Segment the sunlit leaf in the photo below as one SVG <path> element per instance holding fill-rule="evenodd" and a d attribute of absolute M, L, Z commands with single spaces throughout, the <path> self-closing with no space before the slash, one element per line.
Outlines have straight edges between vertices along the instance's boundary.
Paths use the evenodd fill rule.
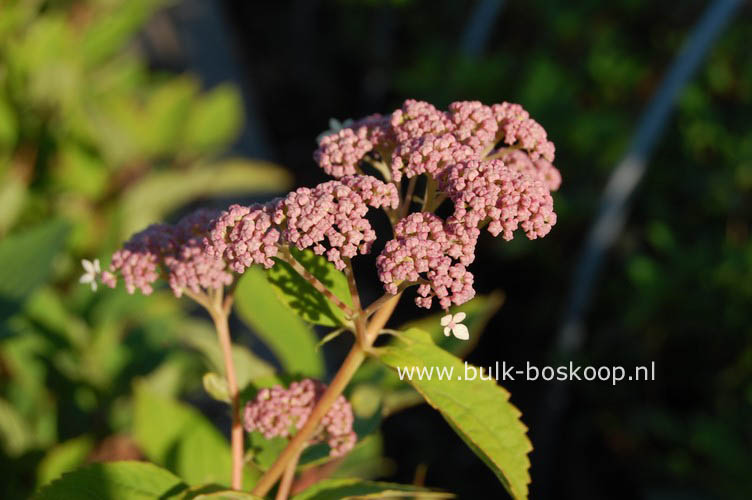
<path fill-rule="evenodd" d="M 93 464 L 65 474 L 59 479 L 51 483 L 34 496 L 34 500 L 63 500 L 67 499 L 86 500 L 152 500 L 158 498 L 168 498 L 178 494 L 188 487 L 183 481 L 171 473 L 153 464 L 142 462 L 125 461 Z"/>
<path fill-rule="evenodd" d="M 92 436 L 84 435 L 61 443 L 48 450 L 38 467 L 37 474 L 37 484 L 41 486 L 46 484 L 58 478 L 64 473 L 71 471 L 83 464 L 87 456 L 93 448 L 94 444 Z"/>
<path fill-rule="evenodd" d="M 326 326 L 340 326 L 347 322 L 344 312 L 308 282 L 285 261 L 277 259 L 275 265 L 268 272 L 268 280 L 275 288 L 281 300 L 298 316 L 311 323 Z M 332 263 L 322 256 L 319 256 L 308 250 L 302 252 L 292 249 L 291 254 L 304 268 L 314 276 L 330 291 L 344 303 L 352 308 L 352 302 L 346 277 L 342 272 L 337 270 Z"/>
<path fill-rule="evenodd" d="M 533 449 L 526 435 L 527 429 L 519 418 L 521 414 L 509 401 L 509 393 L 492 380 L 482 380 L 478 378 L 463 380 L 465 366 L 460 359 L 436 346 L 427 332 L 416 329 L 403 332 L 403 339 L 385 348 L 379 359 L 394 370 L 416 368 L 454 370 L 441 381 L 438 376 L 428 377 L 412 376 L 410 382 L 423 396 L 429 404 L 438 410 L 450 425 L 466 443 L 491 469 L 514 499 L 527 499 L 530 461 L 527 455 Z"/>
<path fill-rule="evenodd" d="M 174 472 L 191 484 L 214 483 L 225 485 L 230 485 L 231 460 L 229 443 L 209 421 L 195 409 L 177 401 L 154 393 L 142 383 L 137 383 L 135 389 L 133 427 L 132 433 L 134 439 L 148 458 Z M 248 486 L 251 482 L 250 477 L 247 473 L 245 480 Z"/>
<path fill-rule="evenodd" d="M 268 281 L 264 271 L 255 267 L 247 270 L 238 284 L 235 294 L 235 307 L 239 315 L 272 351 L 288 373 L 297 373 L 320 378 L 324 373 L 324 363 L 320 353 L 315 350 L 317 339 L 310 327 L 295 315 L 291 314 L 280 300 L 272 285 Z"/>

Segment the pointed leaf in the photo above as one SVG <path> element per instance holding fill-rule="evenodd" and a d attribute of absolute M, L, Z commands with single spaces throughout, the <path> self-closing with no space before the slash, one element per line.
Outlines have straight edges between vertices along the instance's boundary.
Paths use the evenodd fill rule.
<path fill-rule="evenodd" d="M 60 220 L 54 220 L 37 225 L 31 229 L 19 234 L 15 234 L 0 241 L 0 323 L 14 314 L 35 289 L 46 281 L 50 274 L 53 260 L 65 245 L 68 232 L 68 224 Z"/>
<path fill-rule="evenodd" d="M 322 377 L 324 373 L 324 364 L 322 356 L 315 349 L 318 340 L 311 328 L 299 318 L 289 311 L 267 279 L 265 272 L 257 267 L 249 268 L 240 280 L 235 292 L 235 306 L 239 315 L 271 350 L 288 373 L 298 373 L 309 376 Z"/>
<path fill-rule="evenodd" d="M 310 284 L 287 263 L 277 258 L 275 266 L 268 271 L 268 280 L 274 286 L 281 300 L 301 318 L 311 323 L 326 326 L 340 326 L 346 324 L 344 312 Z M 302 252 L 291 248 L 291 253 L 296 260 L 336 296 L 346 304 L 352 307 L 352 299 L 349 292 L 349 287 L 345 275 L 323 256 L 319 256 L 308 250 Z"/>
<path fill-rule="evenodd" d="M 528 495 L 529 473 L 530 462 L 527 454 L 533 449 L 526 435 L 526 428 L 519 419 L 521 412 L 509 402 L 509 393 L 491 380 L 470 379 L 462 380 L 465 375 L 465 366 L 461 360 L 436 346 L 428 333 L 417 329 L 412 329 L 403 333 L 403 339 L 385 348 L 379 359 L 394 370 L 417 369 L 452 370 L 441 381 L 436 374 L 432 378 L 413 376 L 410 382 L 423 396 L 429 404 L 438 410 L 450 425 L 477 455 L 490 467 L 514 499 L 526 499 Z"/>
<path fill-rule="evenodd" d="M 148 458 L 174 472 L 191 484 L 214 483 L 225 485 L 230 485 L 231 459 L 229 443 L 211 423 L 200 413 L 192 407 L 172 399 L 155 394 L 142 383 L 137 383 L 134 390 L 133 438 Z M 249 487 L 253 478 L 246 474 L 245 483 Z"/>
<path fill-rule="evenodd" d="M 177 494 L 188 487 L 183 481 L 171 473 L 153 464 L 142 462 L 125 461 L 95 464 L 67 473 L 44 488 L 33 498 L 37 500 L 63 500 L 67 499 L 86 500 L 152 500 L 158 498 L 167 498 Z"/>

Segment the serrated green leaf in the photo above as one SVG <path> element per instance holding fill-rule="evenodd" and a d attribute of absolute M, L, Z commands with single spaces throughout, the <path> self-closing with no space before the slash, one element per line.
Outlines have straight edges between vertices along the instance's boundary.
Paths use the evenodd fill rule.
<path fill-rule="evenodd" d="M 185 170 L 155 171 L 144 177 L 124 194 L 122 202 L 123 209 L 123 225 L 122 230 L 124 238 L 152 223 L 162 220 L 171 212 L 198 198 L 213 196 L 232 196 L 283 191 L 290 186 L 292 178 L 286 170 L 272 163 L 256 160 L 230 159 L 213 165 L 204 165 Z"/>
<path fill-rule="evenodd" d="M 155 394 L 142 383 L 137 383 L 134 388 L 134 417 L 132 434 L 135 441 L 149 459 L 175 473 L 191 484 L 213 483 L 230 485 L 231 459 L 229 443 L 209 421 L 196 410 L 189 406 L 172 399 Z M 246 469 L 245 485 L 249 487 L 253 479 Z"/>
<path fill-rule="evenodd" d="M 60 220 L 54 220 L 39 225 L 25 232 L 8 237 L 0 242 L 0 323 L 14 314 L 34 290 L 48 279 L 50 273 L 53 260 L 65 244 L 68 231 L 68 224 Z"/>
<path fill-rule="evenodd" d="M 214 399 L 221 402 L 230 403 L 230 398 L 226 379 L 213 372 L 207 372 L 202 378 L 203 386 L 206 392 Z"/>
<path fill-rule="evenodd" d="M 42 486 L 58 478 L 63 474 L 73 470 L 83 464 L 87 456 L 92 450 L 94 445 L 92 437 L 88 435 L 84 435 L 61 443 L 50 449 L 40 463 L 37 470 L 37 485 Z"/>
<path fill-rule="evenodd" d="M 235 293 L 235 307 L 239 315 L 271 350 L 288 373 L 296 373 L 319 378 L 324 375 L 324 363 L 320 353 L 315 350 L 317 338 L 311 328 L 296 316 L 290 313 L 280 300 L 272 285 L 267 280 L 266 273 L 260 269 L 253 267 L 248 269 L 238 283 Z"/>
<path fill-rule="evenodd" d="M 194 103 L 189 112 L 183 133 L 183 142 L 185 150 L 200 153 L 211 152 L 225 145 L 232 140 L 238 131 L 243 119 L 243 103 L 240 94 L 234 87 L 227 85 L 220 85 L 211 90 Z"/>
<path fill-rule="evenodd" d="M 311 323 L 326 326 L 340 326 L 347 323 L 344 312 L 334 304 L 293 269 L 287 262 L 277 259 L 275 265 L 268 272 L 268 280 L 275 288 L 281 300 L 285 304 L 301 318 Z M 307 270 L 312 274 L 337 297 L 352 308 L 352 299 L 349 292 L 349 287 L 345 275 L 336 269 L 332 263 L 322 256 L 318 256 L 309 250 L 301 251 L 290 249 L 292 256 Z"/>
<path fill-rule="evenodd" d="M 188 487 L 183 481 L 171 473 L 153 464 L 133 461 L 115 462 L 94 464 L 65 474 L 59 479 L 51 483 L 34 496 L 34 500 L 152 500 L 158 498 L 168 498 L 179 493 Z"/>
<path fill-rule="evenodd" d="M 317 483 L 303 492 L 294 496 L 292 500 L 338 500 L 370 498 L 453 498 L 454 494 L 443 492 L 433 491 L 415 486 L 384 482 L 366 481 L 358 479 L 327 479 Z"/>
<path fill-rule="evenodd" d="M 410 382 L 423 396 L 430 405 L 436 408 L 472 450 L 490 467 L 513 498 L 526 500 L 530 481 L 528 453 L 533 449 L 526 435 L 526 428 L 519 419 L 521 412 L 509 402 L 509 393 L 491 380 L 457 380 L 465 374 L 462 360 L 436 346 L 427 332 L 412 328 L 403 334 L 404 339 L 385 348 L 379 359 L 393 369 L 428 368 L 453 370 L 452 380 L 414 376 Z"/>

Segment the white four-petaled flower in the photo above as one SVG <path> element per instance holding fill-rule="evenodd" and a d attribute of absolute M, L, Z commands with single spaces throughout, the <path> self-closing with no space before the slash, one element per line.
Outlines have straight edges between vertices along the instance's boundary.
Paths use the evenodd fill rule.
<path fill-rule="evenodd" d="M 82 284 L 90 284 L 93 291 L 97 291 L 97 279 L 101 271 L 99 260 L 95 259 L 91 261 L 84 259 L 81 262 L 85 272 L 81 277 L 79 281 Z"/>
<path fill-rule="evenodd" d="M 467 326 L 460 323 L 465 319 L 466 315 L 464 312 L 460 312 L 454 315 L 448 314 L 441 318 L 440 322 L 444 329 L 445 336 L 452 334 L 457 338 L 463 340 L 469 340 L 469 332 Z"/>

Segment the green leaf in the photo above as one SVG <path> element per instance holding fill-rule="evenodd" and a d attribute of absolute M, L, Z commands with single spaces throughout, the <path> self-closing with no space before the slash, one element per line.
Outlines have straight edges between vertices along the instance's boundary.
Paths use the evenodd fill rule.
<path fill-rule="evenodd" d="M 211 152 L 225 145 L 235 137 L 242 123 L 243 116 L 242 112 L 243 104 L 240 94 L 234 87 L 227 85 L 222 85 L 213 89 L 195 102 L 190 111 L 185 126 L 183 141 L 184 147 L 187 151 L 194 151 L 198 153 L 206 153 Z"/>
<path fill-rule="evenodd" d="M 280 300 L 274 288 L 267 280 L 266 273 L 255 266 L 247 270 L 238 283 L 235 293 L 235 307 L 241 319 L 250 326 L 265 344 L 269 347 L 288 373 L 297 373 L 319 378 L 324 375 L 324 362 L 320 353 L 316 352 L 317 338 L 309 326 L 296 316 L 292 314 Z"/>
<path fill-rule="evenodd" d="M 319 482 L 299 494 L 294 496 L 292 500 L 338 500 L 370 498 L 454 498 L 454 494 L 443 492 L 433 491 L 415 486 L 383 482 L 365 481 L 357 479 L 328 479 Z"/>
<path fill-rule="evenodd" d="M 0 242 L 0 322 L 13 315 L 33 291 L 47 280 L 50 274 L 53 260 L 65 245 L 69 225 L 60 220 L 54 220 L 39 225 L 25 232 L 8 237 Z"/>
<path fill-rule="evenodd" d="M 393 369 L 428 368 L 453 370 L 450 379 L 439 380 L 435 375 L 430 381 L 427 377 L 412 377 L 410 382 L 423 396 L 430 405 L 436 408 L 472 450 L 490 467 L 514 499 L 526 499 L 528 495 L 529 473 L 530 462 L 527 454 L 533 449 L 526 435 L 526 428 L 519 419 L 521 413 L 508 401 L 509 393 L 491 380 L 460 380 L 465 374 L 465 366 L 461 360 L 436 346 L 428 333 L 417 329 L 412 329 L 403 333 L 403 340 L 385 348 L 380 356 L 381 361 Z"/>
<path fill-rule="evenodd" d="M 102 62 L 122 48 L 143 25 L 163 1 L 143 0 L 131 0 L 127 2 L 120 2 L 113 8 L 99 12 L 98 20 L 87 24 L 88 28 L 83 34 L 81 46 L 81 54 L 89 67 Z"/>
<path fill-rule="evenodd" d="M 202 381 L 205 391 L 214 399 L 222 402 L 229 403 L 230 401 L 229 391 L 226 379 L 213 372 L 208 372 L 203 376 Z"/>
<path fill-rule="evenodd" d="M 436 344 L 443 349 L 463 358 L 474 349 L 488 322 L 504 303 L 504 294 L 498 291 L 488 295 L 478 296 L 461 306 L 452 309 L 451 313 L 465 312 L 467 316 L 463 322 L 468 328 L 470 333 L 470 339 L 466 341 L 457 339 L 453 336 L 444 336 L 440 320 L 445 313 L 433 314 L 423 318 L 403 324 L 398 330 L 407 330 L 415 328 L 428 332 Z"/>
<path fill-rule="evenodd" d="M 17 410 L 17 409 L 5 400 L 0 398 L 0 445 L 6 454 L 13 457 L 20 455 L 34 444 L 35 440 L 32 430 L 29 426 L 29 424 Z"/>
<path fill-rule="evenodd" d="M 213 165 L 204 165 L 185 170 L 155 171 L 144 177 L 124 194 L 122 202 L 124 220 L 122 229 L 124 238 L 152 223 L 162 220 L 171 212 L 198 198 L 212 196 L 232 196 L 283 191 L 289 187 L 292 181 L 290 174 L 282 168 L 274 164 L 257 160 L 230 159 Z"/>
<path fill-rule="evenodd" d="M 286 262 L 276 258 L 276 264 L 268 272 L 268 280 L 275 288 L 281 300 L 301 318 L 311 323 L 326 326 L 340 326 L 347 323 L 343 311 L 335 305 L 301 276 Z M 345 275 L 339 271 L 324 256 L 319 256 L 308 250 L 302 252 L 291 248 L 291 253 L 295 259 L 336 296 L 346 304 L 352 307 L 352 299 L 349 292 L 349 287 Z"/>
<path fill-rule="evenodd" d="M 58 478 L 63 474 L 73 470 L 82 465 L 94 446 L 93 439 L 88 435 L 84 435 L 79 437 L 66 441 L 50 449 L 40 463 L 37 472 L 37 484 L 41 486 L 46 484 Z"/>
<path fill-rule="evenodd" d="M 157 395 L 142 383 L 137 383 L 134 389 L 134 417 L 132 433 L 135 441 L 150 460 L 167 468 L 191 484 L 214 483 L 225 485 L 230 485 L 231 463 L 230 448 L 228 442 L 204 416 L 191 407 L 175 400 Z M 245 485 L 249 486 L 253 479 L 246 470 Z"/>
<path fill-rule="evenodd" d="M 202 500 L 206 499 L 217 500 L 262 500 L 261 498 L 250 493 L 242 491 L 229 490 L 220 486 L 211 484 L 197 487 L 192 487 L 181 496 L 181 500 Z"/>
<path fill-rule="evenodd" d="M 93 464 L 65 474 L 59 479 L 51 483 L 34 496 L 34 500 L 152 500 L 158 498 L 167 498 L 177 494 L 188 487 L 183 481 L 169 472 L 151 463 L 129 461 Z"/>
<path fill-rule="evenodd" d="M 213 328 L 207 321 L 190 319 L 183 321 L 180 327 L 181 340 L 204 355 L 208 362 L 210 369 L 218 373 L 224 374 L 224 366 L 223 355 Z M 234 343 L 232 347 L 233 359 L 236 371 L 236 376 L 239 387 L 243 387 L 253 380 L 273 375 L 275 371 L 271 365 L 262 359 L 256 356 L 244 346 Z"/>

